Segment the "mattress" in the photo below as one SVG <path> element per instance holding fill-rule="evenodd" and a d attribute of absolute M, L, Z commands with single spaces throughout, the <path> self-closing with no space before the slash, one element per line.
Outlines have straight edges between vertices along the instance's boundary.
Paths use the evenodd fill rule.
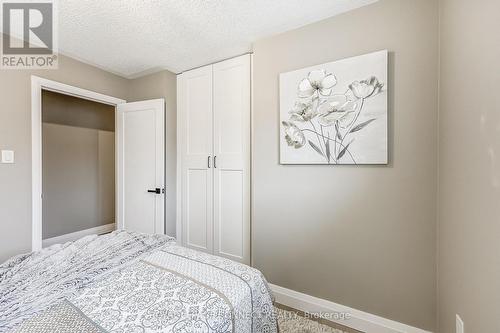
<path fill-rule="evenodd" d="M 122 231 L 117 231 L 107 235 L 85 237 L 75 242 L 52 246 L 41 251 L 13 258 L 0 266 L 0 332 L 122 332 L 277 332 L 272 295 L 262 274 L 256 269 L 222 258 L 199 252 L 176 245 L 174 240 L 166 236 L 141 234 Z"/>

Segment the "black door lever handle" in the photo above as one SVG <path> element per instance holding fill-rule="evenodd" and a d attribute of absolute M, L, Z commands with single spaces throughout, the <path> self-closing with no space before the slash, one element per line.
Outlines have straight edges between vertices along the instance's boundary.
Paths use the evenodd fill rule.
<path fill-rule="evenodd" d="M 146 191 L 150 193 L 161 194 L 162 192 L 162 190 L 160 188 L 157 188 L 148 190 Z"/>

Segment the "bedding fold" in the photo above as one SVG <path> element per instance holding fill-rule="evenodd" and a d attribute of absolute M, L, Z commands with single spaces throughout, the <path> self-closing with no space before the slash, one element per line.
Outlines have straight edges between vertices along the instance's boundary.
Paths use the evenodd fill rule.
<path fill-rule="evenodd" d="M 151 235 L 122 231 L 117 231 L 101 236 L 94 235 L 85 237 L 74 242 L 55 245 L 40 251 L 15 257 L 0 265 L 0 333 L 7 332 L 25 320 L 67 298 L 71 298 L 87 285 L 105 276 L 116 269 L 122 267 L 160 247 L 176 241 L 172 238 L 164 235 Z"/>

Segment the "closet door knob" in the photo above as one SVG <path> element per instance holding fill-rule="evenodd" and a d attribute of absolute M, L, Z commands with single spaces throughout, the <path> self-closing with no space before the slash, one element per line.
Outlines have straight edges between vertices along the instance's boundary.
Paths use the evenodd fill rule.
<path fill-rule="evenodd" d="M 208 168 L 211 168 L 211 156 L 208 156 L 207 160 L 207 164 Z"/>
<path fill-rule="evenodd" d="M 217 158 L 216 160 L 217 156 L 214 156 L 214 168 L 217 168 L 216 164 Z"/>

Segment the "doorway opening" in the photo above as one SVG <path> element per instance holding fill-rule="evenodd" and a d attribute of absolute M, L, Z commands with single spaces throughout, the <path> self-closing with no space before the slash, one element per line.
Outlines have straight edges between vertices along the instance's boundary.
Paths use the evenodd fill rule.
<path fill-rule="evenodd" d="M 117 153 L 106 151 L 112 149 L 116 151 L 118 129 L 116 125 L 115 115 L 117 106 L 127 102 L 124 100 L 39 77 L 31 76 L 32 124 L 32 250 L 36 251 L 53 243 L 60 243 L 77 239 L 89 233 L 103 233 L 108 232 L 120 226 L 120 201 L 115 199 L 118 185 L 118 162 Z M 99 156 L 90 158 L 90 141 L 99 145 L 100 140 L 102 148 L 101 153 L 106 154 L 106 159 L 101 158 L 102 170 L 99 171 Z M 108 109 L 107 120 L 98 126 L 95 125 L 102 115 L 96 110 L 86 113 L 78 107 L 93 105 L 98 110 Z M 106 198 L 99 204 L 91 203 L 90 192 Z M 94 213 L 85 215 L 82 206 L 94 208 Z M 113 176 L 104 164 L 113 164 Z M 94 183 L 95 190 L 86 184 L 84 179 Z M 43 222 L 50 218 L 55 219 L 45 226 Z M 99 190 L 99 177 L 103 178 L 103 184 Z M 76 107 L 76 111 L 68 111 L 68 106 Z M 86 169 L 95 161 L 92 171 Z M 114 135 L 107 132 L 112 126 Z M 75 209 L 79 217 L 74 221 Z M 44 111 L 44 101 L 49 107 Z M 101 219 L 106 224 L 99 225 Z M 73 215 L 68 218 L 68 211 Z M 114 126 L 108 123 L 114 121 Z M 90 135 L 94 130 L 95 136 Z M 114 188 L 109 189 L 111 183 Z M 45 165 L 49 170 L 44 170 Z M 44 180 L 49 183 L 44 185 Z"/>
<path fill-rule="evenodd" d="M 42 89 L 42 234 L 42 247 L 75 240 L 87 235 L 108 233 L 116 229 L 115 216 L 115 110 L 114 106 Z"/>
<path fill-rule="evenodd" d="M 164 98 L 128 103 L 124 100 L 39 77 L 32 76 L 32 233 L 32 251 L 39 251 L 43 246 L 75 240 L 89 234 L 102 234 L 116 229 L 155 234 L 165 233 L 165 133 L 165 102 Z M 90 105 L 91 113 L 67 112 L 67 104 Z M 57 98 L 63 106 L 52 110 L 43 110 L 44 102 Z M 47 219 L 54 219 L 45 226 Z M 65 160 L 71 157 L 71 163 Z"/>

